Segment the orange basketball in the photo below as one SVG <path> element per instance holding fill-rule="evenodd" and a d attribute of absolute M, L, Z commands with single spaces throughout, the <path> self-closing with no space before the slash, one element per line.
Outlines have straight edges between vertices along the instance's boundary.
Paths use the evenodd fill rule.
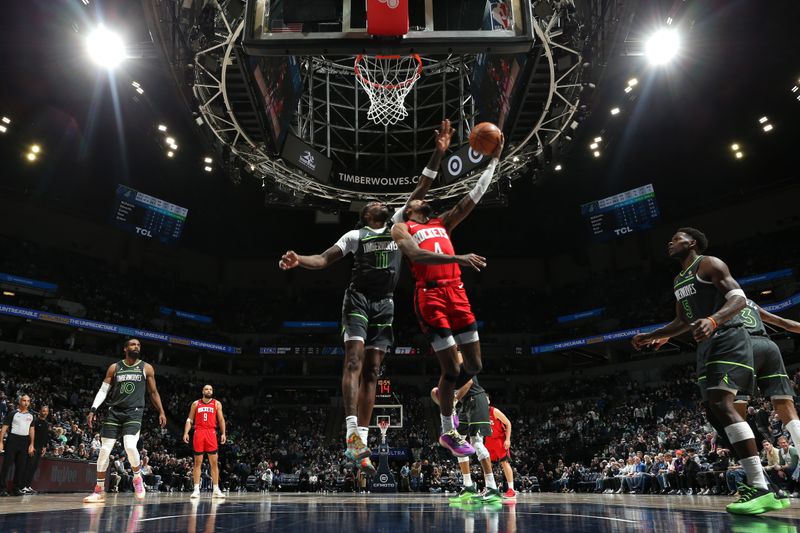
<path fill-rule="evenodd" d="M 501 141 L 501 130 L 495 124 L 488 122 L 483 122 L 476 125 L 470 132 L 469 142 L 472 149 L 481 154 L 486 155 L 490 155 L 494 153 Z"/>

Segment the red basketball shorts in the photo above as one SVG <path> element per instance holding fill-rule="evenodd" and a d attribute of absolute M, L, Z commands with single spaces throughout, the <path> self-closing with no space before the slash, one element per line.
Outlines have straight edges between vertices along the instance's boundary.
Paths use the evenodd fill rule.
<path fill-rule="evenodd" d="M 216 431 L 212 429 L 196 429 L 194 433 L 193 442 L 193 450 L 195 454 L 210 453 L 215 453 L 218 449 Z"/>
<path fill-rule="evenodd" d="M 415 311 L 423 331 L 436 333 L 441 336 L 461 333 L 475 328 L 476 320 L 472 312 L 471 307 L 462 282 L 430 288 L 424 287 L 417 287 L 415 293 Z"/>
<path fill-rule="evenodd" d="M 490 461 L 494 463 L 510 458 L 510 450 L 506 450 L 503 445 L 503 441 L 491 438 L 484 439 L 484 443 L 490 454 Z"/>

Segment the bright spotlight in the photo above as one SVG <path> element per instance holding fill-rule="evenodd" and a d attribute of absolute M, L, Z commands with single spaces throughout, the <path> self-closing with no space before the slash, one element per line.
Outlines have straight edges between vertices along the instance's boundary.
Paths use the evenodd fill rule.
<path fill-rule="evenodd" d="M 615 107 L 611 109 L 610 112 L 612 116 L 620 113 L 620 109 L 617 107 Z"/>
<path fill-rule="evenodd" d="M 602 141 L 602 137 L 598 136 L 594 138 L 594 142 L 598 143 Z"/>
<path fill-rule="evenodd" d="M 2 119 L 1 119 L 3 123 L 7 125 L 10 124 L 11 120 L 8 117 L 4 116 L 3 115 Z"/>
<path fill-rule="evenodd" d="M 41 149 L 39 145 L 35 144 L 33 144 L 30 149 L 32 153 L 36 154 L 40 153 Z"/>
<path fill-rule="evenodd" d="M 738 160 L 739 159 L 743 158 L 743 153 L 741 151 L 737 151 L 735 154 L 735 156 Z"/>
<path fill-rule="evenodd" d="M 88 37 L 86 41 L 87 50 L 90 57 L 97 64 L 105 68 L 112 69 L 125 59 L 125 51 L 124 44 L 121 37 L 117 34 L 100 25 Z"/>
<path fill-rule="evenodd" d="M 167 155 L 168 158 L 173 158 L 174 156 L 174 152 L 172 151 L 167 151 L 166 155 Z"/>
<path fill-rule="evenodd" d="M 677 32 L 673 29 L 661 29 L 652 35 L 645 44 L 645 54 L 653 65 L 659 65 L 665 64 L 672 60 L 677 55 L 680 45 L 680 40 Z"/>
<path fill-rule="evenodd" d="M 590 144 L 590 149 L 593 150 L 597 149 L 599 145 L 597 144 L 599 143 L 595 142 Z"/>
<path fill-rule="evenodd" d="M 175 144 L 175 139 L 172 137 L 166 137 L 165 142 L 169 145 Z"/>
<path fill-rule="evenodd" d="M 137 87 L 139 88 L 136 88 L 136 92 L 139 94 L 143 94 L 144 92 L 144 91 L 141 87 Z"/>
<path fill-rule="evenodd" d="M 210 166 L 205 166 L 204 169 L 206 172 L 210 172 L 212 171 L 212 167 Z"/>
<path fill-rule="evenodd" d="M 0 123 L 0 133 L 6 133 L 7 131 L 7 127 L 5 125 L 1 125 Z"/>
<path fill-rule="evenodd" d="M 213 161 L 211 157 L 205 157 L 204 159 L 204 163 L 209 164 L 211 164 Z"/>
<path fill-rule="evenodd" d="M 26 154 L 26 158 L 30 161 L 34 161 L 37 159 L 37 155 L 36 154 L 31 152 Z"/>
<path fill-rule="evenodd" d="M 741 146 L 737 143 L 735 143 L 731 145 L 731 150 L 736 151 L 738 151 L 740 147 Z"/>
<path fill-rule="evenodd" d="M 594 157 L 599 158 L 601 154 L 600 151 L 594 151 L 593 153 Z"/>
<path fill-rule="evenodd" d="M 170 148 L 173 150 L 177 150 L 178 149 L 178 145 L 174 143 L 172 144 L 170 144 L 169 147 Z"/>
<path fill-rule="evenodd" d="M 636 78 L 632 78 L 630 79 L 629 79 L 627 84 L 630 87 L 636 86 L 638 83 L 638 79 Z"/>
<path fill-rule="evenodd" d="M 767 122 L 769 117 L 763 116 L 759 119 L 759 123 L 762 124 Z"/>
<path fill-rule="evenodd" d="M 158 126 L 158 130 L 162 132 L 166 132 L 167 130 L 167 126 L 163 124 L 159 124 Z"/>
<path fill-rule="evenodd" d="M 629 93 L 634 89 L 630 86 L 629 86 L 624 89 L 625 94 L 626 93 Z"/>
<path fill-rule="evenodd" d="M 764 132 L 769 132 L 773 130 L 773 126 L 771 124 L 766 124 L 762 128 Z"/>
<path fill-rule="evenodd" d="M 562 166 L 561 164 L 557 164 L 556 166 L 555 164 L 554 170 L 558 172 L 559 171 L 561 171 L 563 167 Z"/>

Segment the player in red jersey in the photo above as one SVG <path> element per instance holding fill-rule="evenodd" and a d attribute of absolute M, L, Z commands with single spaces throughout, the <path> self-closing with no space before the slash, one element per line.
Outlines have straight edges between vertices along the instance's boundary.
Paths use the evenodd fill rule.
<path fill-rule="evenodd" d="M 225 498 L 225 494 L 219 489 L 219 470 L 218 463 L 217 426 L 220 430 L 220 444 L 226 444 L 226 426 L 222 410 L 221 402 L 213 399 L 213 387 L 206 384 L 203 388 L 203 398 L 193 402 L 184 428 L 183 442 L 189 444 L 189 432 L 193 423 L 195 427 L 193 440 L 194 462 L 193 474 L 194 488 L 190 498 L 200 498 L 200 482 L 201 468 L 204 455 L 208 454 L 213 484 L 213 498 Z"/>
<path fill-rule="evenodd" d="M 490 461 L 493 463 L 500 463 L 502 469 L 508 486 L 507 491 L 503 494 L 503 498 L 507 500 L 516 498 L 516 492 L 514 488 L 514 481 L 513 470 L 509 462 L 510 456 L 510 441 L 512 425 L 509 419 L 498 409 L 490 405 L 489 410 L 491 430 L 491 435 L 484 438 L 484 443 L 490 454 Z"/>
<path fill-rule="evenodd" d="M 449 234 L 475 207 L 489 187 L 505 141 L 501 139 L 489 165 L 480 177 L 472 190 L 451 209 L 440 216 L 432 217 L 432 207 L 426 200 L 413 200 L 407 203 L 403 212 L 404 223 L 397 223 L 392 228 L 392 235 L 401 251 L 411 259 L 411 266 L 416 285 L 414 303 L 417 316 L 423 331 L 431 335 L 431 344 L 440 363 L 439 393 L 441 398 L 453 398 L 454 391 L 480 372 L 482 365 L 477 325 L 460 277 L 460 268 L 456 263 L 440 264 L 421 264 L 412 260 L 417 248 L 450 256 L 456 255 Z M 443 401 L 439 403 L 443 431 L 438 441 L 458 457 L 472 455 L 476 450 L 453 428 L 453 402 Z M 464 365 L 459 365 L 457 351 L 459 347 L 463 355 Z M 484 260 L 477 267 L 485 267 Z"/>

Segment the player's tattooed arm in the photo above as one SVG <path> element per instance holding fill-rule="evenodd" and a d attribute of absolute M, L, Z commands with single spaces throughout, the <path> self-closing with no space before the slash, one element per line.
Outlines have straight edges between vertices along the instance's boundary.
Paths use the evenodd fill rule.
<path fill-rule="evenodd" d="M 800 333 L 800 322 L 775 315 L 758 306 L 758 312 L 763 322 L 767 323 L 793 333 Z"/>
<path fill-rule="evenodd" d="M 154 367 L 148 363 L 145 363 L 146 386 L 149 392 L 151 401 L 153 405 L 159 413 L 159 423 L 162 428 L 165 427 L 167 422 L 165 413 L 160 396 L 156 386 Z"/>
<path fill-rule="evenodd" d="M 448 264 L 455 263 L 479 271 L 486 266 L 486 259 L 475 254 L 453 255 L 453 256 L 431 252 L 420 248 L 408 231 L 408 226 L 404 223 L 400 223 L 392 226 L 392 236 L 401 252 L 413 262 L 424 264 Z"/>
<path fill-rule="evenodd" d="M 680 316 L 680 307 L 676 301 L 676 317 L 668 324 L 649 333 L 641 333 L 634 336 L 631 341 L 633 346 L 637 351 L 646 347 L 659 348 L 670 338 L 681 334 L 691 329 L 689 325 Z"/>
<path fill-rule="evenodd" d="M 337 261 L 343 257 L 343 251 L 335 244 L 320 254 L 310 255 L 300 255 L 291 249 L 285 253 L 279 262 L 279 267 L 283 270 L 287 270 L 298 267 L 309 269 L 324 269 Z"/>

